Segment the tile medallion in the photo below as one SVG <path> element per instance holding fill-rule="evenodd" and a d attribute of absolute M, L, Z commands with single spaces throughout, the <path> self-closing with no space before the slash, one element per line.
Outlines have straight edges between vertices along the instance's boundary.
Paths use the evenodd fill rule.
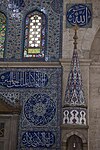
<path fill-rule="evenodd" d="M 72 27 L 76 25 L 79 27 L 82 27 L 87 28 L 92 27 L 92 4 L 89 3 L 88 5 L 88 3 L 84 4 L 85 3 L 81 4 L 82 3 L 78 4 L 67 4 L 67 7 L 66 20 L 67 27 Z"/>

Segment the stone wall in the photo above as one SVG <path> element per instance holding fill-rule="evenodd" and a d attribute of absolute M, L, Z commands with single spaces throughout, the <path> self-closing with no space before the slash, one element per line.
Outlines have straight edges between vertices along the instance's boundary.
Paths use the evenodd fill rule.
<path fill-rule="evenodd" d="M 66 28 L 66 4 L 68 3 L 72 4 L 70 3 L 92 3 L 93 11 L 93 17 L 92 24 L 92 28 L 80 28 L 78 31 L 78 49 L 80 56 L 81 57 L 87 59 L 85 58 L 89 58 L 89 55 L 91 48 L 92 43 L 96 34 L 100 27 L 100 8 L 99 10 L 100 5 L 100 1 L 98 0 L 92 1 L 94 0 L 76 0 L 78 1 L 72 0 L 64 0 L 63 11 L 63 39 L 62 54 L 63 58 L 68 58 L 70 57 L 71 59 L 73 47 L 73 40 L 74 30 L 72 29 Z"/>
<path fill-rule="evenodd" d="M 69 66 L 68 59 L 72 57 L 73 47 L 73 40 L 74 30 L 72 29 L 66 28 L 66 4 L 69 3 L 92 3 L 93 10 L 92 14 L 93 12 L 92 28 L 79 28 L 78 31 L 78 52 L 80 59 L 80 66 L 82 74 L 83 83 L 85 94 L 85 96 L 87 103 L 88 117 L 87 115 L 88 123 L 88 150 L 99 150 L 100 148 L 100 123 L 100 98 L 100 82 L 99 84 L 100 78 L 100 62 L 99 64 L 100 58 L 100 8 L 100 1 L 98 0 L 76 0 L 78 1 L 70 0 L 64 0 L 63 14 L 63 39 L 62 54 L 63 58 L 62 62 L 63 68 L 63 98 L 66 86 L 67 76 L 69 72 Z M 86 64 L 86 66 L 82 65 L 81 60 L 82 62 L 83 59 Z"/>

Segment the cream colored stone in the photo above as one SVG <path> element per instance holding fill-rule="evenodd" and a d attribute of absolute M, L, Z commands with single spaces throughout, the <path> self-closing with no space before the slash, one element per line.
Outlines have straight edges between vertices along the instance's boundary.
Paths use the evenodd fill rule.
<path fill-rule="evenodd" d="M 63 103 L 64 101 L 64 96 L 66 87 L 67 77 L 68 79 L 68 74 L 70 70 L 70 64 L 68 63 L 66 58 L 70 58 L 71 58 L 73 50 L 73 39 L 74 31 L 75 30 L 66 28 L 66 23 L 65 25 L 66 19 L 66 4 L 69 3 L 84 3 L 88 2 L 91 3 L 92 1 L 93 11 L 93 15 L 92 28 L 83 29 L 79 29 L 78 32 L 78 50 L 79 56 L 80 58 L 84 58 L 84 62 L 86 58 L 87 58 L 91 57 L 93 62 L 94 60 L 98 62 L 100 61 L 100 32 L 98 32 L 98 31 L 100 27 L 100 1 L 98 0 L 90 0 L 84 1 L 79 0 L 75 1 L 71 0 L 64 0 L 64 11 L 63 30 L 63 36 L 62 55 L 64 59 L 66 59 L 66 62 L 62 62 L 63 70 Z M 88 64 L 85 66 L 81 64 L 80 65 L 81 70 L 82 74 L 83 83 L 88 110 L 87 109 L 88 114 L 87 119 L 88 117 L 88 126 L 89 124 L 88 134 L 86 133 L 88 137 L 88 150 L 100 150 L 100 110 L 99 112 L 100 106 L 100 64 L 95 63 L 91 63 L 90 66 Z M 62 137 L 63 139 L 66 134 L 65 130 L 70 132 L 71 131 L 66 128 L 68 127 L 65 127 L 65 129 L 62 129 Z M 65 150 L 66 148 L 65 144 L 63 142 L 62 150 Z M 84 131 L 83 135 L 85 133 Z M 94 42 L 95 39 L 95 44 Z"/>

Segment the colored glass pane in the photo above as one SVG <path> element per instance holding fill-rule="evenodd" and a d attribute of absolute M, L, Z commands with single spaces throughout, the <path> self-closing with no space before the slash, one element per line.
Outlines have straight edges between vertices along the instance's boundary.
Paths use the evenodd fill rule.
<path fill-rule="evenodd" d="M 5 39 L 6 29 L 6 18 L 4 14 L 0 12 L 0 58 L 3 58 L 4 52 Z"/>
<path fill-rule="evenodd" d="M 45 46 L 45 38 L 46 34 L 45 36 L 46 30 L 45 17 L 43 13 L 36 11 L 35 11 L 31 13 L 26 16 L 25 34 L 24 47 L 24 58 L 28 57 L 35 58 L 44 58 Z"/>

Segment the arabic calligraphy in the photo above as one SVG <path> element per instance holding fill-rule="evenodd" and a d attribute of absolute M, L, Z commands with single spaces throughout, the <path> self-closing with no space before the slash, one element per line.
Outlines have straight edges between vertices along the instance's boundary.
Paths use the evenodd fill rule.
<path fill-rule="evenodd" d="M 51 99 L 47 94 L 34 94 L 34 96 L 30 97 L 26 102 L 24 108 L 24 113 L 26 118 L 29 122 L 39 126 L 44 125 L 48 123 L 54 118 L 56 110 L 56 107 L 54 101 L 52 100 Z"/>
<path fill-rule="evenodd" d="M 22 141 L 23 145 L 29 148 L 32 147 L 36 148 L 37 147 L 48 148 L 52 146 L 55 142 L 55 136 L 52 132 L 48 131 L 29 131 L 25 132 L 22 136 Z"/>
<path fill-rule="evenodd" d="M 0 85 L 4 86 L 8 88 L 24 88 L 22 87 L 28 88 L 32 88 L 45 87 L 47 85 L 48 81 L 48 77 L 46 73 L 39 72 L 35 71 L 36 72 L 28 71 L 12 71 L 10 72 L 11 71 L 4 73 L 0 75 Z"/>
<path fill-rule="evenodd" d="M 76 5 L 72 5 L 71 8 L 70 6 L 67 12 L 67 17 L 66 15 L 68 23 L 73 26 L 77 24 L 77 25 L 81 27 L 85 26 L 90 23 L 92 16 L 90 8 L 85 4 L 74 4 Z"/>

